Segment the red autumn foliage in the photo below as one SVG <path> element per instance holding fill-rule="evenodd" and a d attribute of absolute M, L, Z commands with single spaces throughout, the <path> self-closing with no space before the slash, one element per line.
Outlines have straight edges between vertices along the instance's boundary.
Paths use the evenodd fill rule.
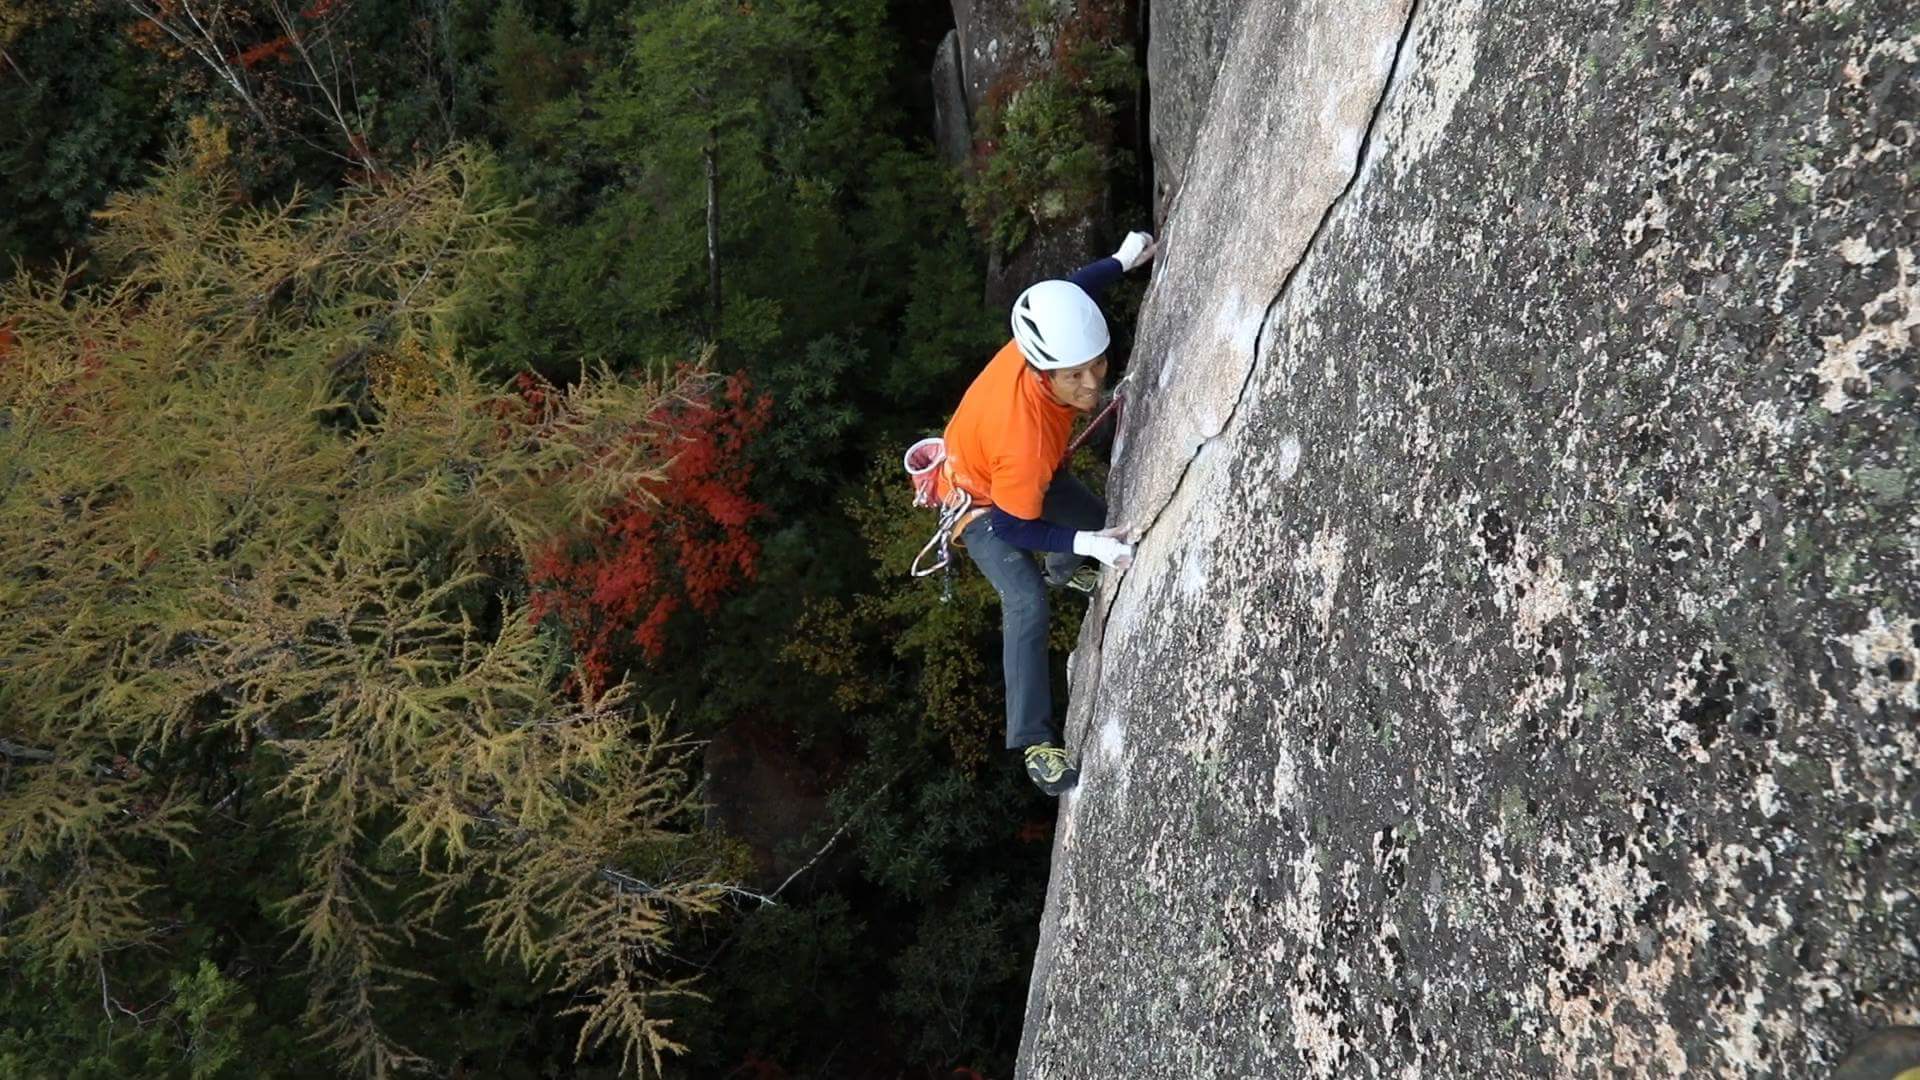
<path fill-rule="evenodd" d="M 562 403 L 563 397 L 551 383 L 531 372 L 520 372 L 513 381 L 513 386 L 525 405 L 523 416 L 530 420 L 538 417 L 547 409 Z"/>
<path fill-rule="evenodd" d="M 1071 81 L 1084 80 L 1088 74 L 1081 63 L 1085 49 L 1116 45 L 1121 38 L 1115 12 L 1102 5 L 1082 3 L 1078 8 L 1076 15 L 1061 26 L 1055 41 L 1053 61 L 1055 69 Z"/>
<path fill-rule="evenodd" d="M 666 646 L 669 620 L 684 608 L 711 615 L 728 592 L 753 578 L 760 549 L 748 526 L 765 512 L 748 494 L 752 471 L 745 453 L 770 416 L 771 400 L 751 393 L 746 377 L 737 374 L 688 397 L 662 405 L 634 437 L 656 443 L 671 459 L 660 479 L 646 484 L 605 516 L 605 524 L 586 535 L 558 541 L 531 559 L 532 619 L 554 615 L 569 634 L 580 664 L 577 685 L 589 697 L 597 696 L 635 653 L 648 662 L 658 661 Z M 540 409 L 551 397 L 536 381 L 525 379 L 520 387 L 531 408 Z"/>
<path fill-rule="evenodd" d="M 290 59 L 291 39 L 283 35 L 250 47 L 235 57 L 241 68 L 251 70 L 268 60 L 284 63 Z"/>

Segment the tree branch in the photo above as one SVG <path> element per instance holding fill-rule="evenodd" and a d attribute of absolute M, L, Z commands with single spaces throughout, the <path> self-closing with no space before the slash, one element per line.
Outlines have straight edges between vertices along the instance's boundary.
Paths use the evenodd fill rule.
<path fill-rule="evenodd" d="M 258 120 L 270 130 L 275 128 L 241 78 L 219 53 L 219 44 L 201 22 L 189 3 L 183 3 L 183 8 L 202 36 L 205 43 L 190 38 L 185 32 L 169 23 L 157 8 L 137 0 L 123 0 L 131 10 L 166 33 L 195 55 L 232 89 Z"/>
<path fill-rule="evenodd" d="M 902 769 L 875 791 L 861 807 L 843 823 L 820 849 L 802 866 L 796 870 L 769 895 L 775 899 L 795 880 L 812 867 L 834 847 L 837 842 L 848 830 L 883 793 L 895 783 L 906 775 L 907 769 Z"/>
<path fill-rule="evenodd" d="M 650 895 L 664 892 L 660 888 L 611 867 L 602 867 L 597 874 L 602 880 L 614 885 L 622 894 Z M 688 889 L 716 889 L 726 894 L 742 896 L 759 901 L 764 906 L 778 903 L 774 898 L 732 885 L 718 882 L 698 882 L 679 886 Z"/>
<path fill-rule="evenodd" d="M 704 155 L 707 192 L 707 249 L 709 274 L 710 338 L 717 342 L 720 337 L 720 322 L 722 313 L 721 270 L 719 258 L 719 180 L 717 168 L 717 126 L 710 126 Z"/>
<path fill-rule="evenodd" d="M 173 25 L 157 7 L 142 0 L 123 0 L 126 6 L 138 16 L 160 29 L 198 59 L 232 90 L 258 122 L 268 131 L 288 135 L 307 146 L 355 167 L 365 164 L 360 159 L 339 153 L 312 140 L 295 127 L 278 124 L 268 116 L 247 84 L 243 73 L 226 60 L 211 28 L 202 22 L 189 3 L 181 6 L 193 25 L 190 29 Z M 325 120 L 327 114 L 317 109 L 311 109 Z"/>
<path fill-rule="evenodd" d="M 323 74 L 300 29 L 294 24 L 291 13 L 277 0 L 272 0 L 270 5 L 283 33 L 297 51 L 313 80 L 312 84 L 325 101 L 331 113 L 331 119 L 339 129 L 351 152 L 360 155 L 361 163 L 370 172 L 378 171 L 378 164 L 364 138 L 359 136 L 344 115 L 340 85 L 340 65 L 334 52 L 329 34 L 323 34 L 322 41 L 329 53 L 330 78 Z"/>
<path fill-rule="evenodd" d="M 31 83 L 6 49 L 0 47 L 0 59 L 4 59 L 7 65 L 11 69 L 24 85 L 30 86 Z"/>
<path fill-rule="evenodd" d="M 47 762 L 54 760 L 56 755 L 52 751 L 39 749 L 23 745 L 4 739 L 0 739 L 0 755 L 23 760 Z"/>

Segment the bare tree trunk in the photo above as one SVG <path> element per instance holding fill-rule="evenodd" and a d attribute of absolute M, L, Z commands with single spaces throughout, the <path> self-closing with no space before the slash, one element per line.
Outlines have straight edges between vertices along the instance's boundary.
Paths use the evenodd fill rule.
<path fill-rule="evenodd" d="M 379 173 L 380 168 L 367 138 L 346 115 L 346 96 L 340 81 L 342 64 L 333 47 L 331 25 L 319 29 L 319 44 L 325 47 L 328 61 L 325 72 L 301 29 L 293 20 L 293 11 L 278 0 L 273 0 L 270 5 L 283 33 L 299 55 L 312 80 L 311 84 L 326 102 L 327 110 L 314 109 L 337 127 L 352 157 L 359 159 L 369 174 Z M 349 56 L 348 75 L 352 80 L 351 56 Z M 358 101 L 357 85 L 353 85 L 353 98 Z"/>
<path fill-rule="evenodd" d="M 347 146 L 344 154 L 305 136 L 295 127 L 278 123 L 268 115 L 245 67 L 231 53 L 236 47 L 232 25 L 213 7 L 203 19 L 191 0 L 122 0 L 132 12 L 162 31 L 206 65 L 234 93 L 266 131 L 283 132 L 350 165 L 363 167 L 371 174 L 380 169 L 364 137 L 349 118 L 351 102 L 360 100 L 353 78 L 352 53 L 347 54 L 343 62 L 332 41 L 333 24 L 341 17 L 336 12 L 327 23 L 302 28 L 294 22 L 294 10 L 279 0 L 269 0 L 268 6 L 289 45 L 295 50 L 307 72 L 307 86 L 325 102 L 325 109 L 309 101 L 302 103 L 325 123 L 338 129 Z M 316 53 L 317 47 L 326 49 L 325 64 Z M 343 87 L 341 78 L 343 65 L 349 86 Z"/>
<path fill-rule="evenodd" d="M 722 307 L 721 274 L 719 259 L 719 191 L 717 165 L 717 127 L 710 127 L 705 155 L 707 188 L 707 239 L 710 297 L 710 337 L 715 343 L 719 340 Z"/>

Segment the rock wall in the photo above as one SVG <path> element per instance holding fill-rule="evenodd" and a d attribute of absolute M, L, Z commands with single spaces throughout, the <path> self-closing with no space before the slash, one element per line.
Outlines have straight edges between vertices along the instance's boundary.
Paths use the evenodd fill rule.
<path fill-rule="evenodd" d="M 938 47 L 930 75 L 933 93 L 934 113 L 934 145 L 944 163 L 955 168 L 965 165 L 971 155 L 972 137 L 972 120 L 963 81 L 958 30 L 949 31 Z"/>
<path fill-rule="evenodd" d="M 1149 138 L 1155 176 L 1155 226 L 1164 222 L 1172 197 L 1180 187 L 1193 141 L 1197 137 L 1240 5 L 1234 0 L 1163 0 L 1148 7 L 1148 58 L 1146 78 L 1153 94 Z"/>
<path fill-rule="evenodd" d="M 993 86 L 1006 80 L 1029 79 L 1050 64 L 1053 42 L 1035 31 L 1027 0 L 952 0 L 957 32 L 954 40 L 969 125 L 977 119 Z M 1036 281 L 1065 276 L 1096 257 L 1098 224 L 1091 214 L 1035 237 L 1009 258 L 996 250 L 990 256 L 983 302 L 992 310 L 1009 310 L 1020 292 Z M 935 80 L 942 79 L 936 62 Z"/>
<path fill-rule="evenodd" d="M 1082 762 L 1082 787 L 1064 801 L 1019 1073 L 1023 1077 L 1818 1075 L 1869 1027 L 1915 1020 L 1920 1002 L 1920 424 L 1920 159 L 1920 18 L 1897 0 L 1349 1 L 1276 0 L 1244 8 L 1234 25 L 1165 229 L 1165 255 L 1139 326 L 1134 386 L 1112 485 L 1115 518 L 1149 529 L 1133 570 L 1104 585 L 1075 659 L 1068 736 Z"/>
<path fill-rule="evenodd" d="M 962 82 L 970 115 L 978 115 L 990 88 L 1004 76 L 1043 62 L 1045 55 L 1031 30 L 1024 0 L 952 0 L 962 72 Z"/>

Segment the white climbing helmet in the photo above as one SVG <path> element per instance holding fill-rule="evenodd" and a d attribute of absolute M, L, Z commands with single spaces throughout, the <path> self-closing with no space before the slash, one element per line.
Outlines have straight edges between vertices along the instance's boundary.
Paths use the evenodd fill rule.
<path fill-rule="evenodd" d="M 1049 280 L 1032 285 L 1020 295 L 1013 306 L 1011 322 L 1015 340 L 1024 356 L 1035 366 L 1043 370 L 1058 370 L 1076 367 L 1094 360 L 1107 350 L 1110 340 L 1108 327 L 1099 307 L 1082 288 L 1066 280 Z"/>

